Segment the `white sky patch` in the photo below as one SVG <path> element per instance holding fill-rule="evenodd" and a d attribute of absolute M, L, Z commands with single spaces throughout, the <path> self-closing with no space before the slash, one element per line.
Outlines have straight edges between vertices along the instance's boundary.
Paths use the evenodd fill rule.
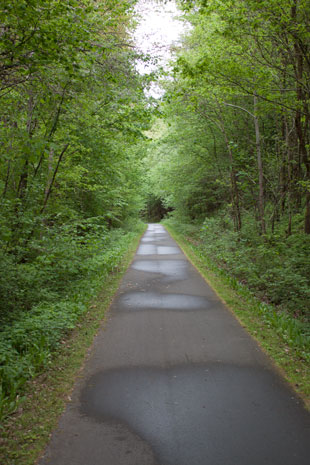
<path fill-rule="evenodd" d="M 140 0 L 135 7 L 138 17 L 139 23 L 133 35 L 134 41 L 138 50 L 151 56 L 151 61 L 147 63 L 139 61 L 136 66 L 139 73 L 143 74 L 147 74 L 161 67 L 167 68 L 167 65 L 172 56 L 171 48 L 179 42 L 181 35 L 185 32 L 186 28 L 184 23 L 181 19 L 181 13 L 177 8 L 174 0 L 169 0 L 165 3 L 154 0 Z M 151 96 L 158 97 L 164 93 L 156 85 L 151 92 Z"/>

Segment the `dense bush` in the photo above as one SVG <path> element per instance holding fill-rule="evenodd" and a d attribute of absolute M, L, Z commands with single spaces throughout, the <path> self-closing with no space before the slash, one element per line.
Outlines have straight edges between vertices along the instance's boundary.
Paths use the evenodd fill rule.
<path fill-rule="evenodd" d="M 42 253 L 36 252 L 32 262 L 17 264 L 15 271 L 15 284 L 20 287 L 13 289 L 12 279 L 5 280 L 6 270 L 2 268 L 1 277 L 2 290 L 6 292 L 7 302 L 2 297 L 2 325 L 0 333 L 0 418 L 14 410 L 18 401 L 17 395 L 21 393 L 25 382 L 49 364 L 53 352 L 61 345 L 61 341 L 67 332 L 74 328 L 80 316 L 87 311 L 89 301 L 100 289 L 107 274 L 113 271 L 119 264 L 133 238 L 143 227 L 142 222 L 130 227 L 108 231 L 94 220 L 63 228 L 62 234 L 57 235 L 55 230 L 41 247 Z M 7 259 L 9 273 L 14 274 L 12 260 Z M 13 309 L 12 299 L 16 305 L 20 302 L 20 308 Z M 8 316 L 8 309 L 12 310 Z"/>
<path fill-rule="evenodd" d="M 31 240 L 25 248 L 20 247 L 20 255 L 16 250 L 3 253 L 0 257 L 1 262 L 0 279 L 0 318 L 3 323 L 17 317 L 20 312 L 27 311 L 39 303 L 52 301 L 63 298 L 67 293 L 68 284 L 71 286 L 83 276 L 93 272 L 94 268 L 98 268 L 103 252 L 107 253 L 111 243 L 121 236 L 123 231 L 119 229 L 109 232 L 105 226 L 100 223 L 100 218 L 92 218 L 87 220 L 73 222 L 69 225 L 67 224 L 50 228 L 46 228 L 43 237 Z"/>
<path fill-rule="evenodd" d="M 211 269 L 215 274 L 220 275 L 228 282 L 229 286 L 237 291 L 240 296 L 251 299 L 251 307 L 263 324 L 274 329 L 288 346 L 294 348 L 296 354 L 303 359 L 310 361 L 310 316 L 309 312 L 310 304 L 310 265 L 308 260 L 310 249 L 309 238 L 304 235 L 297 236 L 287 238 L 278 236 L 262 237 L 255 231 L 255 223 L 249 220 L 242 233 L 236 233 L 233 229 L 230 218 L 224 212 L 215 217 L 205 219 L 202 225 L 185 223 L 183 218 L 172 217 L 164 222 L 183 237 L 206 266 Z M 253 296 L 258 297 L 253 305 Z"/>
<path fill-rule="evenodd" d="M 246 225 L 240 233 L 235 232 L 227 217 L 206 218 L 200 230 L 199 235 L 207 254 L 211 256 L 221 265 L 240 281 L 256 292 L 261 299 L 286 309 L 295 315 L 302 315 L 309 318 L 310 294 L 310 238 L 303 234 L 286 237 L 279 234 L 261 236 L 251 219 L 247 218 Z"/>

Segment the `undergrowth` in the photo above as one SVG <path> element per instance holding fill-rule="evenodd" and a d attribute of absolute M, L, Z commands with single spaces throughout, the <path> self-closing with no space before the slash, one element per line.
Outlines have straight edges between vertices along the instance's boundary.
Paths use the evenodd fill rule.
<path fill-rule="evenodd" d="M 0 420 L 14 412 L 23 399 L 23 389 L 27 381 L 35 376 L 50 365 L 53 355 L 62 345 L 66 336 L 76 325 L 79 319 L 87 310 L 90 301 L 99 291 L 109 273 L 115 271 L 133 239 L 145 226 L 141 223 L 132 224 L 127 227 L 109 231 L 99 225 L 92 225 L 88 220 L 87 224 L 67 228 L 55 237 L 50 237 L 40 242 L 40 251 L 30 260 L 17 265 L 15 272 L 19 287 L 14 295 L 16 308 L 8 312 L 2 299 L 2 325 L 0 333 Z M 5 281 L 2 273 L 2 288 L 5 287 Z M 14 273 L 10 267 L 7 273 Z M 21 308 L 17 307 L 18 302 L 22 303 Z M 33 241 L 32 250 L 37 245 Z M 8 301 L 8 308 L 13 303 Z M 12 284 L 9 279 L 7 287 Z M 26 298 L 21 299 L 20 294 Z"/>
<path fill-rule="evenodd" d="M 169 231 L 181 246 L 188 257 L 200 271 L 214 289 L 233 312 L 240 322 L 256 339 L 262 348 L 266 351 L 287 380 L 298 394 L 302 397 L 306 407 L 310 410 L 310 347 L 309 326 L 305 318 L 298 318 L 288 311 L 260 300 L 250 288 L 228 272 L 226 268 L 221 266 L 214 256 L 208 254 L 204 243 L 200 236 L 200 229 L 198 225 L 187 224 L 172 218 L 164 221 Z"/>
<path fill-rule="evenodd" d="M 234 232 L 229 224 L 223 225 L 223 218 L 207 218 L 202 225 L 195 225 L 183 223 L 173 218 L 164 221 L 185 238 L 200 259 L 206 263 L 207 267 L 220 276 L 224 277 L 232 289 L 236 290 L 240 296 L 245 298 L 256 297 L 255 304 L 253 310 L 267 328 L 272 328 L 278 334 L 288 347 L 293 348 L 297 356 L 310 363 L 310 317 L 309 313 L 310 303 L 310 238 L 304 237 L 290 237 L 281 240 L 279 236 L 263 238 L 249 228 L 240 233 Z"/>

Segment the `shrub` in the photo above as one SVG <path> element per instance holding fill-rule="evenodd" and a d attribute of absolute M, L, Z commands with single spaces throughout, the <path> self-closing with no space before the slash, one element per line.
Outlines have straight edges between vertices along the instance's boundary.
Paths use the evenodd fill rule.
<path fill-rule="evenodd" d="M 56 242 L 48 240 L 50 254 L 45 251 L 35 257 L 32 262 L 19 264 L 15 279 L 23 288 L 11 291 L 16 301 L 24 304 L 9 318 L 5 318 L 0 333 L 0 418 L 14 411 L 21 397 L 25 383 L 49 364 L 54 351 L 58 349 L 64 336 L 75 327 L 81 315 L 86 312 L 90 301 L 99 291 L 106 276 L 118 266 L 134 236 L 141 231 L 141 223 L 136 223 L 132 231 L 129 224 L 125 229 L 119 229 L 108 232 L 89 228 L 78 236 L 59 236 Z M 8 289 L 13 284 L 4 282 Z"/>

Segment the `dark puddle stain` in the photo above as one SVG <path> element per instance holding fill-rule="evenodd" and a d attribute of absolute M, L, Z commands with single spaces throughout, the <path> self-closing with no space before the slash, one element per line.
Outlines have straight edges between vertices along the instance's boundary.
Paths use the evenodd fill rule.
<path fill-rule="evenodd" d="M 148 228 L 144 235 L 144 237 L 148 236 L 159 237 L 159 236 L 166 237 L 170 237 L 166 230 L 162 227 L 158 228 Z"/>
<path fill-rule="evenodd" d="M 160 244 L 166 242 L 164 241 L 172 240 L 169 237 L 169 236 L 163 234 L 161 235 L 156 235 L 156 236 L 154 235 L 153 234 L 152 239 L 156 244 Z M 146 236 L 148 237 L 145 238 L 147 239 L 152 238 L 150 237 Z"/>
<path fill-rule="evenodd" d="M 178 254 L 181 252 L 179 248 L 175 246 L 158 246 L 157 249 L 157 251 L 159 255 L 172 254 Z"/>
<path fill-rule="evenodd" d="M 142 438 L 151 446 L 161 465 L 308 465 L 310 452 L 309 431 L 309 415 L 296 401 L 291 399 L 291 393 L 274 374 L 261 368 L 216 364 L 164 368 L 138 367 L 111 370 L 99 373 L 90 379 L 81 396 L 81 410 L 83 414 L 102 422 L 125 425 Z"/>
<path fill-rule="evenodd" d="M 135 310 L 148 309 L 176 310 L 177 311 L 188 311 L 205 310 L 215 303 L 204 297 L 181 294 L 165 294 L 150 292 L 127 292 L 120 297 L 119 301 L 122 306 L 129 307 L 131 311 Z"/>
<path fill-rule="evenodd" d="M 171 238 L 167 235 L 169 234 L 163 233 L 158 234 L 150 233 L 151 234 L 146 233 L 141 240 L 144 241 L 144 239 L 149 240 L 155 241 L 156 242 L 160 242 L 166 240 L 171 240 Z"/>
<path fill-rule="evenodd" d="M 180 249 L 178 247 L 174 246 L 159 246 L 155 244 L 141 244 L 138 249 L 137 254 L 138 255 L 152 255 L 156 254 L 163 255 L 174 254 L 178 254 L 180 253 Z"/>
<path fill-rule="evenodd" d="M 158 273 L 166 276 L 166 281 L 186 279 L 187 277 L 188 262 L 185 260 L 135 260 L 130 267 L 138 271 L 153 273 Z"/>
<path fill-rule="evenodd" d="M 156 245 L 143 244 L 141 245 L 140 245 L 137 251 L 137 254 L 140 255 L 152 255 L 157 253 L 157 249 Z"/>

